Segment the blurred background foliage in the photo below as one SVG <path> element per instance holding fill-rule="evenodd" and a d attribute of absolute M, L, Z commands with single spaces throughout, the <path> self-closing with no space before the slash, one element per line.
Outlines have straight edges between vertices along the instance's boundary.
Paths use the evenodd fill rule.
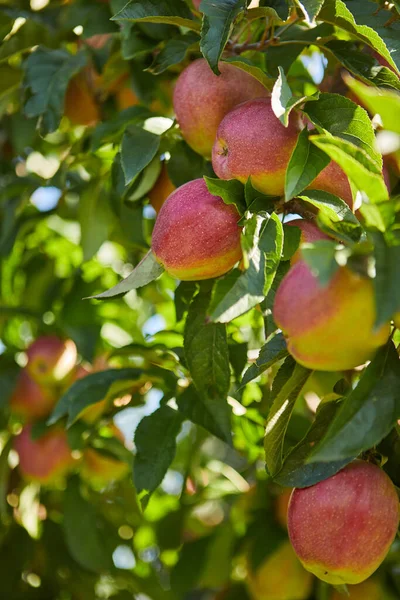
<path fill-rule="evenodd" d="M 276 390 L 272 384 L 279 365 L 272 366 L 245 387 L 240 387 L 242 372 L 264 343 L 267 318 L 260 309 L 251 311 L 227 325 L 231 380 L 228 405 L 210 413 L 195 400 L 183 349 L 184 319 L 196 285 L 177 282 L 165 274 L 145 287 L 105 302 L 81 300 L 110 288 L 126 277 L 147 251 L 160 198 L 177 186 L 202 175 L 213 176 L 212 165 L 188 147 L 173 124 L 172 89 L 179 72 L 199 53 L 198 33 L 169 24 L 109 20 L 125 6 L 125 0 L 0 0 L 0 155 L 0 520 L 0 597 L 6 600 L 129 600 L 248 600 L 334 600 L 335 591 L 303 571 L 288 543 L 285 518 L 289 490 L 269 481 L 265 470 L 263 441 L 265 421 Z M 107 401 L 94 420 L 70 415 L 69 441 L 75 461 L 68 475 L 43 486 L 22 477 L 12 439 L 21 429 L 21 420 L 10 412 L 10 402 L 20 371 L 26 364 L 26 349 L 33 340 L 51 334 L 74 340 L 78 353 L 76 365 L 90 372 Z M 284 64 L 288 83 L 298 96 L 341 85 L 338 57 L 311 44 L 315 37 L 303 18 L 291 34 L 302 40 L 293 52 L 277 47 L 264 54 L 247 54 L 274 83 L 277 64 Z M 336 386 L 342 374 L 315 373 L 300 395 L 285 438 L 285 450 L 302 440 L 312 421 L 319 400 L 339 397 Z M 379 573 L 360 590 L 360 598 L 400 598 L 400 544 L 397 540 Z M 88 469 L 87 449 L 95 449 L 101 458 L 128 465 L 126 469 L 100 467 L 101 478 Z M 284 22 L 290 12 L 286 1 L 267 2 Z M 251 23 L 251 34 L 257 41 L 265 29 L 265 18 Z M 383 442 L 398 457 L 397 432 Z M 70 386 L 70 380 L 53 390 L 59 399 Z M 336 37 L 356 44 L 345 27 Z M 399 486 L 398 462 L 393 458 L 392 477 Z M 132 484 L 132 453 L 136 464 L 136 489 Z M 96 402 L 87 393 L 81 408 Z M 111 373 L 105 384 L 99 377 L 105 371 Z M 324 22 L 326 36 L 335 26 Z M 193 20 L 200 26 L 199 13 L 193 12 Z"/>

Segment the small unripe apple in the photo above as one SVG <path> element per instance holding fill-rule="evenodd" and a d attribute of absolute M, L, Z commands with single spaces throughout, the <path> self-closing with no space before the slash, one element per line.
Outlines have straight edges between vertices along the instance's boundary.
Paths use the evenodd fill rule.
<path fill-rule="evenodd" d="M 305 600 L 309 597 L 312 586 L 312 577 L 310 573 L 305 570 L 298 559 L 289 542 L 284 542 L 277 551 L 267 557 L 254 574 L 249 567 L 247 581 L 247 586 L 252 600 Z"/>
<path fill-rule="evenodd" d="M 339 267 L 327 286 L 322 286 L 304 261 L 300 260 L 289 271 L 283 279 L 276 293 L 273 311 L 275 321 L 286 337 L 288 350 L 297 361 L 307 368 L 326 371 L 337 371 L 353 369 L 371 359 L 377 349 L 387 341 L 390 333 L 390 324 L 388 323 L 375 330 L 376 307 L 372 280 L 355 273 L 346 267 Z"/>
<path fill-rule="evenodd" d="M 301 230 L 300 245 L 306 243 L 312 243 L 316 241 L 323 240 L 330 240 L 331 238 L 322 232 L 317 226 L 314 222 L 304 219 L 296 219 L 288 222 L 286 225 L 297 227 Z M 301 249 L 299 248 L 291 258 L 290 261 L 291 265 L 293 265 L 301 259 Z"/>
<path fill-rule="evenodd" d="M 77 357 L 77 348 L 72 340 L 63 340 L 54 335 L 40 337 L 31 344 L 26 351 L 28 359 L 26 369 L 30 376 L 39 383 L 53 385 L 62 382 L 71 372 L 75 365 Z"/>
<path fill-rule="evenodd" d="M 107 454 L 101 452 L 92 448 L 86 448 L 83 453 L 83 459 L 81 465 L 80 473 L 82 478 L 90 483 L 95 489 L 102 489 L 112 482 L 117 481 L 126 476 L 130 469 L 129 465 L 125 462 Z"/>
<path fill-rule="evenodd" d="M 101 120 L 100 110 L 93 92 L 90 88 L 84 71 L 72 78 L 69 82 L 65 96 L 64 112 L 73 125 L 79 125 L 93 127 Z"/>
<path fill-rule="evenodd" d="M 74 463 L 65 430 L 57 427 L 51 429 L 38 439 L 32 439 L 31 434 L 31 426 L 28 424 L 14 440 L 14 448 L 17 452 L 19 456 L 19 469 L 23 476 L 27 479 L 45 484 L 52 482 L 56 480 L 67 473 Z"/>
<path fill-rule="evenodd" d="M 57 401 L 57 393 L 51 388 L 39 385 L 23 368 L 19 375 L 16 386 L 10 400 L 10 405 L 11 411 L 21 417 L 28 422 L 40 419 L 50 414 Z"/>
<path fill-rule="evenodd" d="M 155 184 L 148 194 L 149 199 L 151 204 L 156 212 L 159 213 L 160 210 L 165 201 L 172 192 L 176 189 L 174 185 L 169 177 L 167 169 L 164 162 L 162 166 L 160 174 Z"/>
<path fill-rule="evenodd" d="M 244 103 L 237 107 L 225 116 L 218 128 L 217 135 L 213 148 L 212 157 L 213 168 L 218 177 L 222 179 L 237 179 L 245 184 L 250 176 L 252 185 L 261 192 L 268 195 L 279 196 L 283 195 L 284 189 L 286 169 L 293 151 L 296 146 L 300 125 L 295 116 L 291 118 L 288 127 L 284 126 L 274 114 L 270 98 L 258 98 Z"/>
<path fill-rule="evenodd" d="M 388 476 L 377 466 L 357 459 L 333 476 L 315 485 L 293 491 L 288 510 L 288 527 L 290 540 L 297 555 L 305 568 L 324 581 L 333 584 L 357 584 L 365 580 L 377 569 L 384 559 L 397 532 L 399 520 L 399 500 L 394 486 Z"/>
<path fill-rule="evenodd" d="M 209 66 L 205 59 L 198 59 L 189 65 L 181 74 L 176 83 L 173 100 L 174 109 L 182 135 L 188 144 L 197 152 L 210 159 L 218 127 L 225 115 L 240 103 L 255 98 L 269 96 L 268 90 L 255 78 L 241 69 L 227 63 L 219 63 L 220 75 L 215 75 Z"/>
<path fill-rule="evenodd" d="M 182 280 L 199 280 L 217 277 L 227 272 L 241 259 L 242 253 L 240 241 L 241 229 L 238 224 L 239 214 L 234 206 L 225 204 L 221 198 L 210 193 L 203 179 L 197 179 L 184 184 L 171 194 L 162 207 L 156 221 L 152 238 L 152 250 L 157 260 L 170 275 Z"/>
<path fill-rule="evenodd" d="M 383 588 L 378 579 L 372 578 L 356 585 L 348 586 L 349 600 L 389 600 Z M 330 600 L 343 600 L 343 594 L 338 593 L 335 589 Z"/>

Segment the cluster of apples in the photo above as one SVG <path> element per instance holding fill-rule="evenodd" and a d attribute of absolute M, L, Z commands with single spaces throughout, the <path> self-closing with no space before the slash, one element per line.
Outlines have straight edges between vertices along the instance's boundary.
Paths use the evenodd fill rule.
<path fill-rule="evenodd" d="M 74 466 L 79 464 L 81 476 L 95 487 L 103 487 L 108 483 L 125 475 L 129 468 L 127 464 L 89 447 L 84 449 L 79 459 L 74 459 L 73 453 L 69 444 L 67 434 L 63 426 L 57 425 L 46 429 L 43 435 L 36 436 L 34 425 L 49 416 L 63 391 L 76 381 L 93 371 L 77 363 L 77 348 L 72 340 L 63 340 L 54 335 L 39 337 L 26 349 L 27 365 L 20 371 L 15 388 L 10 400 L 10 408 L 12 413 L 24 423 L 23 428 L 14 439 L 14 447 L 19 457 L 19 470 L 26 479 L 44 484 L 49 484 L 57 481 L 69 472 Z M 86 408 L 79 417 L 86 423 L 91 425 L 99 418 L 107 406 L 104 400 Z M 112 433 L 121 440 L 121 434 L 116 427 L 112 426 Z M 102 370 L 105 365 L 97 365 L 94 370 Z"/>
<path fill-rule="evenodd" d="M 232 65 L 220 64 L 220 77 L 215 76 L 202 58 L 190 64 L 179 77 L 174 91 L 174 108 L 183 138 L 198 153 L 212 160 L 214 170 L 220 179 L 236 179 L 244 183 L 250 178 L 254 187 L 265 195 L 283 196 L 286 169 L 302 126 L 300 118 L 294 116 L 286 129 L 275 116 L 268 93 L 255 78 Z M 288 510 L 289 536 L 294 550 L 305 568 L 327 582 L 357 584 L 368 578 L 384 559 L 397 531 L 399 519 L 399 504 L 396 490 L 388 477 L 378 466 L 357 460 L 329 479 L 310 487 L 293 491 Z M 372 280 L 341 266 L 326 287 L 322 287 L 298 250 L 291 260 L 291 266 L 276 292 L 273 312 L 275 321 L 286 337 L 289 351 L 299 363 L 311 369 L 329 371 L 350 370 L 366 362 L 390 335 L 390 322 L 375 330 L 376 311 Z M 239 215 L 236 208 L 210 193 L 202 178 L 187 183 L 170 194 L 159 211 L 153 232 L 152 249 L 156 258 L 170 274 L 182 280 L 200 280 L 219 276 L 229 271 L 241 258 Z M 347 176 L 332 161 L 314 180 L 309 187 L 336 194 L 353 209 L 352 195 Z M 329 239 L 311 220 L 297 219 L 288 224 L 301 228 L 301 243 Z M 254 598 L 261 599 L 256 578 L 249 587 Z M 284 558 L 289 564 L 294 551 L 283 548 Z"/>

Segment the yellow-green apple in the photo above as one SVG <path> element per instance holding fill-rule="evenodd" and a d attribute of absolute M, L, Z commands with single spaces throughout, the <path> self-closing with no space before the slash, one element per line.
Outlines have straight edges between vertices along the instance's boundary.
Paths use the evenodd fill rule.
<path fill-rule="evenodd" d="M 11 411 L 19 416 L 28 422 L 46 417 L 52 410 L 57 401 L 57 394 L 53 388 L 39 384 L 29 375 L 25 369 L 22 369 L 18 377 L 16 386 L 10 400 L 10 405 Z"/>
<path fill-rule="evenodd" d="M 274 113 L 269 98 L 258 98 L 244 103 L 238 106 L 226 115 L 219 125 L 212 153 L 212 162 L 214 170 L 218 177 L 222 179 L 237 179 L 244 183 L 251 177 L 252 185 L 261 192 L 268 195 L 281 196 L 284 192 L 285 175 L 287 166 L 297 141 L 300 125 L 296 115 L 291 118 L 288 127 L 284 127 Z"/>
<path fill-rule="evenodd" d="M 176 189 L 174 185 L 169 177 L 167 169 L 165 163 L 163 163 L 160 174 L 155 184 L 148 194 L 149 199 L 151 204 L 157 213 L 159 212 L 161 208 L 165 201 L 172 192 Z"/>
<path fill-rule="evenodd" d="M 298 227 L 301 232 L 300 241 L 300 245 L 306 243 L 312 243 L 319 240 L 327 240 L 332 239 L 322 232 L 313 221 L 311 221 L 304 219 L 295 219 L 285 224 L 286 225 Z M 299 248 L 291 258 L 290 262 L 292 266 L 301 259 L 301 248 Z"/>
<path fill-rule="evenodd" d="M 297 555 L 305 568 L 324 581 L 333 584 L 357 584 L 365 580 L 377 569 L 384 559 L 397 532 L 399 520 L 399 500 L 394 486 L 384 471 L 377 466 L 360 460 L 356 460 L 331 477 L 310 487 L 294 490 L 289 504 L 288 515 L 288 527 L 290 540 Z"/>
<path fill-rule="evenodd" d="M 77 357 L 77 348 L 72 340 L 63 340 L 54 335 L 40 337 L 29 346 L 26 352 L 28 360 L 26 367 L 27 371 L 32 378 L 39 383 L 51 385 L 58 384 L 64 380 L 71 372 L 75 365 Z"/>
<path fill-rule="evenodd" d="M 74 463 L 71 453 L 71 449 L 68 443 L 66 431 L 58 427 L 53 428 L 38 439 L 32 439 L 31 434 L 31 426 L 28 424 L 14 440 L 14 448 L 17 452 L 19 456 L 19 470 L 24 477 L 30 480 L 46 484 L 56 480 L 67 473 Z"/>
<path fill-rule="evenodd" d="M 254 573 L 249 567 L 246 583 L 252 600 L 304 600 L 309 597 L 312 587 L 312 577 L 310 573 L 305 570 L 298 559 L 289 542 L 284 542 L 278 549 L 278 550 L 268 557 Z"/>
<path fill-rule="evenodd" d="M 378 579 L 372 578 L 353 586 L 348 586 L 348 592 L 350 600 L 389 600 L 381 584 Z M 335 589 L 330 600 L 343 600 L 343 594 L 338 593 Z"/>
<path fill-rule="evenodd" d="M 130 469 L 127 463 L 93 448 L 86 448 L 83 453 L 83 459 L 81 464 L 80 473 L 82 478 L 90 483 L 95 489 L 100 489 L 115 481 L 119 480 L 126 476 Z"/>
<path fill-rule="evenodd" d="M 387 342 L 390 332 L 389 322 L 375 331 L 376 310 L 373 284 L 371 280 L 354 272 L 347 267 L 340 267 L 326 286 L 322 286 L 307 264 L 301 259 L 289 271 L 282 281 L 275 296 L 273 312 L 275 322 L 285 335 L 289 351 L 298 363 L 311 369 L 327 371 L 337 371 L 353 369 L 370 359 L 378 348 Z"/>
<path fill-rule="evenodd" d="M 172 193 L 162 207 L 156 221 L 152 238 L 152 250 L 158 262 L 162 264 L 169 274 L 182 280 L 199 280 L 217 277 L 229 271 L 241 258 L 242 254 L 240 242 L 241 229 L 238 224 L 239 214 L 234 206 L 225 204 L 221 198 L 210 193 L 203 179 L 196 179 L 185 184 Z"/>
<path fill-rule="evenodd" d="M 182 135 L 188 144 L 197 152 L 205 157 L 210 158 L 218 127 L 225 115 L 240 103 L 255 98 L 268 96 L 269 92 L 256 78 L 231 64 L 225 63 L 219 63 L 221 75 L 217 76 L 213 73 L 205 59 L 197 59 L 182 72 L 177 81 L 174 92 L 173 102 L 175 114 L 181 130 Z"/>

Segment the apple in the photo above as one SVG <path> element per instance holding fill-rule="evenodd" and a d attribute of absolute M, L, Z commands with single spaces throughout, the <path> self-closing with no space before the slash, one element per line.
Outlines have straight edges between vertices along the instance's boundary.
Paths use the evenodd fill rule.
<path fill-rule="evenodd" d="M 284 189 L 286 169 L 293 151 L 296 145 L 300 127 L 300 122 L 294 115 L 286 128 L 273 113 L 270 98 L 258 98 L 244 103 L 238 106 L 226 115 L 219 125 L 212 153 L 212 162 L 214 170 L 218 177 L 222 179 L 236 179 L 244 183 L 250 178 L 253 186 L 259 191 L 267 195 L 280 196 L 284 194 Z"/>
<path fill-rule="evenodd" d="M 152 250 L 157 260 L 170 275 L 182 280 L 201 280 L 220 276 L 227 272 L 241 259 L 242 253 L 240 239 L 239 214 L 234 206 L 225 204 L 221 198 L 210 193 L 203 179 L 196 179 L 185 184 L 172 193 L 163 205 L 157 218 L 152 237 Z"/>
<path fill-rule="evenodd" d="M 377 569 L 384 559 L 396 535 L 399 521 L 399 502 L 396 490 L 386 473 L 376 465 L 359 460 L 355 460 L 333 476 L 312 486 L 294 490 L 290 500 L 288 512 L 288 527 L 290 540 L 296 553 L 304 567 L 321 579 L 331 584 L 358 584 L 365 580 Z"/>
<path fill-rule="evenodd" d="M 155 184 L 148 194 L 149 199 L 151 204 L 156 212 L 159 213 L 160 210 L 165 201 L 172 192 L 176 189 L 174 185 L 170 179 L 168 173 L 165 163 L 163 163 L 160 174 Z"/>
<path fill-rule="evenodd" d="M 21 417 L 28 422 L 43 418 L 50 414 L 56 403 L 58 398 L 56 393 L 52 388 L 43 386 L 37 383 L 29 374 L 25 369 L 22 369 L 17 380 L 16 386 L 10 400 L 10 405 L 11 411 Z"/>
<path fill-rule="evenodd" d="M 71 468 L 74 463 L 65 430 L 58 427 L 53 428 L 47 431 L 44 435 L 37 439 L 32 439 L 31 434 L 31 426 L 27 425 L 23 429 L 20 434 L 15 437 L 14 442 L 14 448 L 17 452 L 19 457 L 19 469 L 22 475 L 29 480 L 38 482 L 44 484 L 50 483 L 65 475 Z"/>
<path fill-rule="evenodd" d="M 390 333 L 390 324 L 388 323 L 375 330 L 376 311 L 373 284 L 371 280 L 358 274 L 345 267 L 340 267 L 326 286 L 321 285 L 306 263 L 302 259 L 292 267 L 283 279 L 276 293 L 273 310 L 274 320 L 286 337 L 288 349 L 297 362 L 310 369 L 326 371 L 337 371 L 353 369 L 371 359 L 377 349 L 387 341 Z"/>
<path fill-rule="evenodd" d="M 212 150 L 218 127 L 226 114 L 239 104 L 250 99 L 268 96 L 269 92 L 257 79 L 243 70 L 228 63 L 219 63 L 220 75 L 215 75 L 209 66 L 205 59 L 198 59 L 185 68 L 179 77 L 176 84 L 173 99 L 174 110 L 183 137 L 194 150 L 207 158 L 211 157 Z"/>
<path fill-rule="evenodd" d="M 75 365 L 77 357 L 77 350 L 76 346 L 72 340 L 63 340 L 54 335 L 40 337 L 29 346 L 26 352 L 28 360 L 26 369 L 30 376 L 38 383 L 51 385 L 58 384 L 64 380 L 71 372 Z"/>

